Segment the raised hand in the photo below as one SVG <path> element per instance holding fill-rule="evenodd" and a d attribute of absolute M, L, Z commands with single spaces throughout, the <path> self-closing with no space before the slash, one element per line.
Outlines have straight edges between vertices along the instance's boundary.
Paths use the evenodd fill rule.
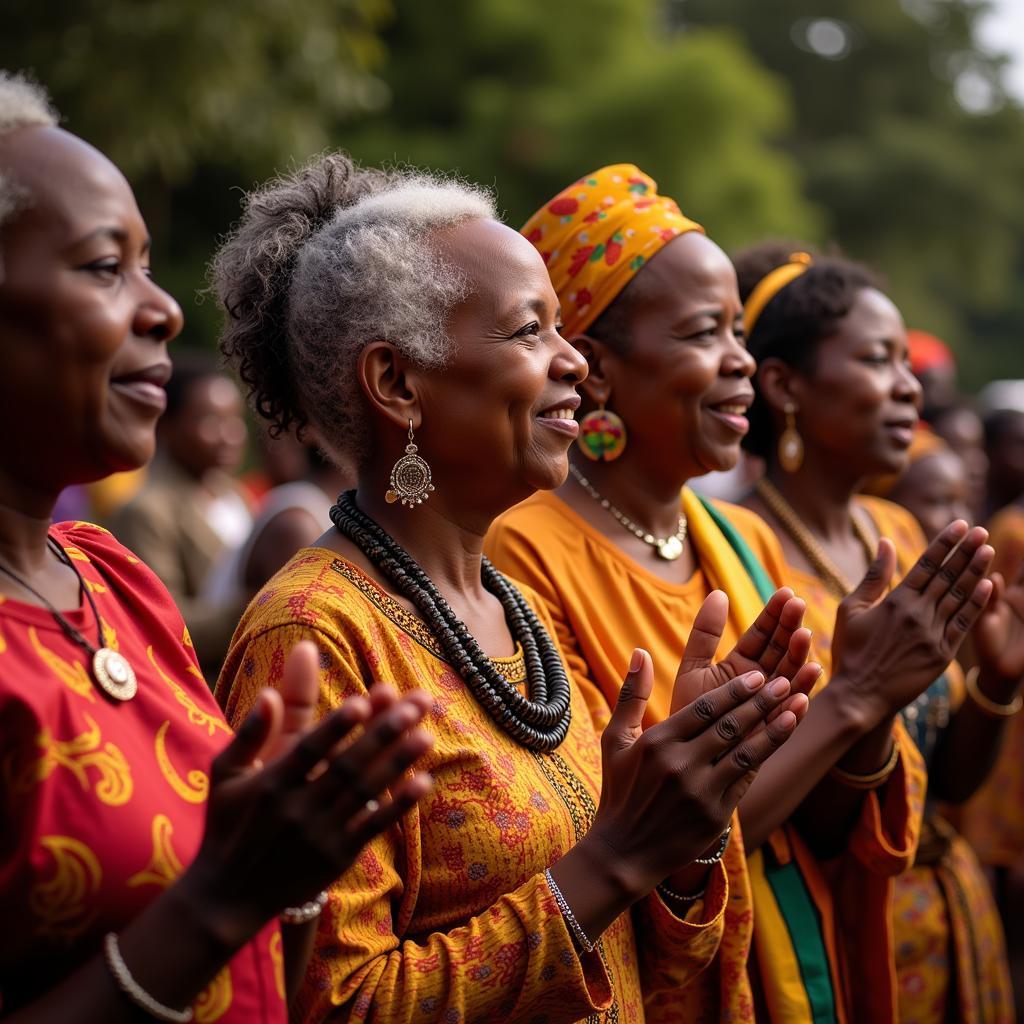
<path fill-rule="evenodd" d="M 974 647 L 983 677 L 994 678 L 1016 688 L 1024 681 L 1024 565 L 1017 578 L 1011 585 L 1007 585 L 1000 573 L 994 573 L 992 577 L 993 591 L 989 603 L 977 619 L 972 630 Z"/>
<path fill-rule="evenodd" d="M 653 666 L 648 652 L 637 649 L 602 741 L 603 782 L 600 803 L 588 840 L 598 842 L 616 863 L 616 871 L 639 896 L 649 891 L 661 880 L 696 859 L 720 836 L 761 765 L 790 737 L 807 705 L 806 695 L 791 695 L 789 680 L 778 678 L 767 685 L 761 672 L 749 672 L 703 694 L 662 722 L 643 731 L 641 722 L 653 684 Z M 795 705 L 764 726 L 770 715 L 789 699 Z"/>
<path fill-rule="evenodd" d="M 787 587 L 776 592 L 730 653 L 719 662 L 712 664 L 722 637 L 728 614 L 728 597 L 722 591 L 714 591 L 706 598 L 696 616 L 678 669 L 673 696 L 672 711 L 677 711 L 704 693 L 721 686 L 730 679 L 749 672 L 760 671 L 768 681 L 778 676 L 791 680 L 792 693 L 808 693 L 820 674 L 820 665 L 805 662 L 810 649 L 811 632 L 802 626 L 805 603 Z"/>
<path fill-rule="evenodd" d="M 266 689 L 232 742 L 213 763 L 205 834 L 199 852 L 186 874 L 231 924 L 232 929 L 253 930 L 284 908 L 311 900 L 351 864 L 368 841 L 392 825 L 428 791 L 432 780 L 421 773 L 402 779 L 407 770 L 431 745 L 431 738 L 417 726 L 430 705 L 430 697 L 419 691 L 400 698 L 389 686 L 375 686 L 368 697 L 352 697 L 315 727 L 305 728 L 312 714 L 310 677 L 315 671 L 316 647 L 305 641 L 291 655 L 282 694 Z"/>
<path fill-rule="evenodd" d="M 878 721 L 899 711 L 923 692 L 953 658 L 965 636 L 982 613 L 992 593 L 993 583 L 985 577 L 995 552 L 986 544 L 987 532 L 957 520 L 938 535 L 899 585 L 886 595 L 896 564 L 895 548 L 886 538 L 880 541 L 877 556 L 859 586 L 839 605 L 833 642 L 834 660 L 833 681 L 850 688 L 852 696 L 865 701 Z"/>

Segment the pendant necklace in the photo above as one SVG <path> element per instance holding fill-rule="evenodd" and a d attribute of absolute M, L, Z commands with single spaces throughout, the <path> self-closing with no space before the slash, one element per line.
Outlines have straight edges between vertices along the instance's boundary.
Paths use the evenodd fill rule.
<path fill-rule="evenodd" d="M 119 653 L 104 645 L 103 626 L 93 597 L 85 581 L 69 555 L 54 538 L 48 536 L 48 542 L 57 557 L 74 572 L 78 580 L 81 593 L 85 595 L 95 621 L 98 635 L 98 647 L 91 644 L 48 599 L 27 582 L 1 563 L 0 570 L 43 603 L 68 638 L 89 654 L 92 680 L 110 697 L 119 701 L 130 701 L 137 693 L 137 679 L 131 664 Z"/>
<path fill-rule="evenodd" d="M 569 471 L 573 477 L 587 493 L 615 518 L 624 528 L 654 549 L 659 557 L 667 561 L 674 561 L 683 554 L 688 525 L 686 514 L 680 513 L 677 530 L 675 534 L 662 538 L 657 537 L 646 531 L 602 496 L 572 462 L 569 462 Z"/>

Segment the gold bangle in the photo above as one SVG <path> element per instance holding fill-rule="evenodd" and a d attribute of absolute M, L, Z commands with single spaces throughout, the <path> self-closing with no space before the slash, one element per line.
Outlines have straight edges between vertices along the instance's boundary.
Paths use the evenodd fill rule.
<path fill-rule="evenodd" d="M 878 770 L 869 774 L 862 774 L 852 773 L 842 769 L 837 765 L 832 767 L 830 774 L 845 785 L 853 789 L 869 790 L 877 788 L 884 784 L 894 772 L 898 763 L 900 751 L 898 741 L 894 739 L 891 752 L 885 764 Z"/>
<path fill-rule="evenodd" d="M 965 677 L 966 690 L 973 702 L 985 713 L 993 717 L 1011 717 L 1017 714 L 1024 705 L 1024 697 L 1019 692 L 1010 703 L 1004 704 L 993 701 L 982 692 L 978 683 L 980 669 L 976 666 L 968 671 Z"/>

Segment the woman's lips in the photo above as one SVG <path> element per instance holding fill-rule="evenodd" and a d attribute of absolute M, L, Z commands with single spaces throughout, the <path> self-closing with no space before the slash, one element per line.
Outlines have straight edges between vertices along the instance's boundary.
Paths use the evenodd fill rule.
<path fill-rule="evenodd" d="M 744 404 L 735 404 L 723 403 L 717 406 L 707 407 L 706 411 L 723 423 L 740 436 L 745 435 L 749 430 L 749 422 L 745 414 L 748 406 Z"/>
<path fill-rule="evenodd" d="M 573 418 L 571 410 L 560 410 L 556 412 L 538 415 L 537 419 L 546 426 L 562 433 L 571 438 L 576 438 L 579 433 L 579 423 Z"/>
<path fill-rule="evenodd" d="M 909 423 L 886 423 L 883 426 L 888 436 L 899 446 L 909 448 L 913 441 L 916 425 Z"/>
<path fill-rule="evenodd" d="M 146 406 L 161 413 L 165 410 L 167 402 L 166 392 L 163 387 L 150 381 L 139 379 L 134 380 L 112 381 L 110 387 L 116 393 L 130 399 L 138 404 Z"/>

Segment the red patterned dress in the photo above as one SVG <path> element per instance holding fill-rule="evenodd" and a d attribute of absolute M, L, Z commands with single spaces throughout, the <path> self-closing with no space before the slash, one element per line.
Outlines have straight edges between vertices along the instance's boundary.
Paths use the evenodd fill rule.
<path fill-rule="evenodd" d="M 65 523 L 50 530 L 74 561 L 93 597 L 103 623 L 106 645 L 126 656 L 138 676 L 138 694 L 125 704 L 109 699 L 90 679 L 87 653 L 69 639 L 47 609 L 0 597 L 0 922 L 0 1012 L 11 1010 L 43 994 L 101 948 L 104 933 L 122 928 L 180 874 L 196 853 L 203 831 L 211 761 L 232 736 L 202 677 L 180 614 L 159 579 L 106 531 L 85 523 Z M 194 1002 L 195 1020 L 201 1024 L 283 1024 L 286 1018 L 279 929 L 272 923 L 234 957 Z M 87 600 L 64 617 L 94 643 L 97 628 Z"/>

